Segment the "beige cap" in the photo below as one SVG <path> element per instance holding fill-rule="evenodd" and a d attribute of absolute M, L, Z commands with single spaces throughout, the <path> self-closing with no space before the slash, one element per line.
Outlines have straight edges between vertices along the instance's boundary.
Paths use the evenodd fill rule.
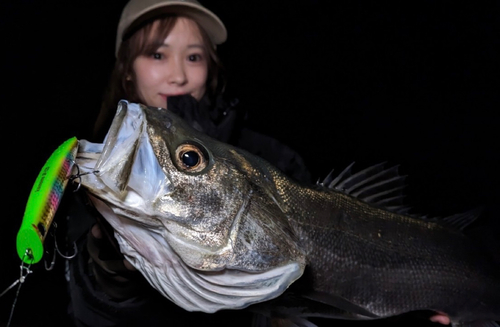
<path fill-rule="evenodd" d="M 115 54 L 116 56 L 124 35 L 131 27 L 135 26 L 148 19 L 163 13 L 182 13 L 196 21 L 206 32 L 215 45 L 223 43 L 227 37 L 227 31 L 221 20 L 212 12 L 203 6 L 197 0 L 130 0 L 124 7 L 118 26 L 117 31 Z"/>

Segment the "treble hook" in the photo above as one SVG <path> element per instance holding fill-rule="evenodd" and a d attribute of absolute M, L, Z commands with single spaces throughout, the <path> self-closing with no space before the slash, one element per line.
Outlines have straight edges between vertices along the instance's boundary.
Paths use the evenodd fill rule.
<path fill-rule="evenodd" d="M 75 161 L 73 161 L 73 163 L 77 170 L 77 173 L 72 175 L 69 177 L 69 181 L 73 182 L 74 180 L 78 179 L 78 185 L 76 188 L 73 192 L 77 192 L 80 188 L 81 184 L 81 176 L 92 174 L 99 173 L 99 171 L 95 171 L 83 173 L 80 173 L 80 169 L 78 163 L 77 165 Z"/>
<path fill-rule="evenodd" d="M 76 179 L 78 179 L 79 180 L 76 188 L 73 192 L 77 192 L 80 188 L 81 184 L 81 177 L 79 165 L 73 160 L 74 167 L 77 169 L 77 173 L 75 175 L 71 175 L 69 178 L 69 181 L 72 182 Z"/>
<path fill-rule="evenodd" d="M 56 256 L 56 252 L 63 258 L 68 260 L 73 259 L 76 255 L 78 251 L 77 249 L 76 242 L 73 242 L 74 253 L 71 255 L 67 256 L 62 253 L 59 249 L 57 242 L 56 232 L 57 230 L 57 223 L 53 221 L 54 231 L 50 233 L 53 237 L 54 241 L 54 247 L 55 251 L 53 251 L 52 260 L 49 266 L 47 266 L 47 261 L 44 262 L 45 266 L 45 269 L 48 271 L 52 270 L 55 264 Z M 48 251 L 45 252 L 48 254 Z"/>

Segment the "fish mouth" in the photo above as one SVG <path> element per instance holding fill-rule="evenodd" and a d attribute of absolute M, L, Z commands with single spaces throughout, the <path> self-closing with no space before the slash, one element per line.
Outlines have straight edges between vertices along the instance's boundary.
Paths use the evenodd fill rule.
<path fill-rule="evenodd" d="M 131 264 L 144 275 L 148 282 L 164 296 L 187 311 L 199 311 L 210 313 L 225 309 L 241 309 L 256 303 L 269 300 L 278 296 L 294 281 L 302 274 L 303 267 L 298 263 L 291 263 L 260 272 L 247 272 L 239 270 L 226 269 L 214 271 L 197 270 L 187 265 L 184 261 L 174 250 L 159 230 L 145 229 L 143 224 L 123 216 L 104 202 L 96 197 L 89 195 L 90 199 L 96 208 L 114 228 L 116 237 L 122 253 Z"/>

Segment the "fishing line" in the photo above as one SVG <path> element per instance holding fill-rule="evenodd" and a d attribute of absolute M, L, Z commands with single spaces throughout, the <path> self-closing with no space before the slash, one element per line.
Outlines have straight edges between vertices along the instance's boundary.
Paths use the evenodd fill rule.
<path fill-rule="evenodd" d="M 25 281 L 28 275 L 33 272 L 30 268 L 32 264 L 26 262 L 33 261 L 33 257 L 29 250 L 26 250 L 24 257 L 21 259 L 20 270 L 20 278 L 15 281 L 5 290 L 0 294 L 0 298 L 7 293 L 11 289 L 18 285 L 15 297 L 12 305 L 8 321 L 6 327 L 10 326 L 14 311 L 20 291 L 21 287 Z"/>

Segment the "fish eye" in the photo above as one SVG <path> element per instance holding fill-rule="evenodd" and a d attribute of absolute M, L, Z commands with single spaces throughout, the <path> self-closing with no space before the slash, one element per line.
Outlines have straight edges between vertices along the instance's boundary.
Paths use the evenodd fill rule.
<path fill-rule="evenodd" d="M 192 167 L 196 166 L 199 163 L 200 159 L 200 158 L 197 152 L 193 151 L 187 151 L 189 152 L 184 152 L 181 156 L 181 160 L 184 165 L 189 168 Z"/>
<path fill-rule="evenodd" d="M 207 156 L 205 152 L 202 147 L 195 144 L 181 144 L 176 150 L 176 159 L 178 167 L 186 172 L 190 172 L 194 173 L 199 172 L 206 168 L 208 164 Z"/>

